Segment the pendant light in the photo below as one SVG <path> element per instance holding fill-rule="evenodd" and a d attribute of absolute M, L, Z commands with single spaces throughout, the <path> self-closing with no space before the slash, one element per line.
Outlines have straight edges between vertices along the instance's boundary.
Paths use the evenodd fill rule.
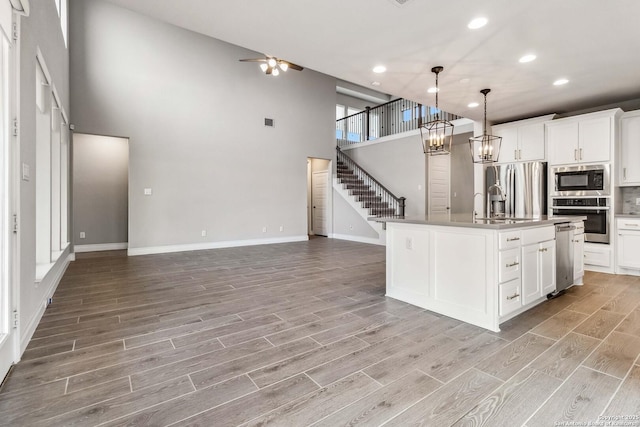
<path fill-rule="evenodd" d="M 443 70 L 443 66 L 435 66 L 431 71 L 436 74 L 435 101 L 435 105 L 436 113 L 433 120 L 425 124 L 420 126 L 420 131 L 423 148 L 424 153 L 431 155 L 450 154 L 454 127 L 452 123 L 448 121 L 440 119 L 440 111 L 438 108 L 438 74 Z"/>
<path fill-rule="evenodd" d="M 476 163 L 493 163 L 498 161 L 500 148 L 502 137 L 490 135 L 487 132 L 487 102 L 486 97 L 490 90 L 491 89 L 484 89 L 480 91 L 484 96 L 484 112 L 483 135 L 469 138 L 470 149 L 473 162 Z"/>

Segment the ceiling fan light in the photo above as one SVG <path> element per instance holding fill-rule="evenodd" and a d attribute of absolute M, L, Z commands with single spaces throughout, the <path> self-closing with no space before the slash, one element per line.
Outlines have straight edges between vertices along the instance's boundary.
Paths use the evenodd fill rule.
<path fill-rule="evenodd" d="M 261 63 L 260 66 L 261 70 L 266 73 L 268 68 L 270 67 L 265 63 Z"/>
<path fill-rule="evenodd" d="M 273 68 L 272 71 L 272 75 L 274 76 L 278 76 L 279 74 L 279 69 L 277 68 Z"/>
<path fill-rule="evenodd" d="M 279 65 L 280 69 L 284 72 L 286 72 L 288 70 L 289 66 L 289 64 L 285 62 L 280 62 Z"/>
<path fill-rule="evenodd" d="M 268 58 L 267 63 L 270 67 L 274 68 L 277 64 L 277 63 L 276 59 L 272 58 Z"/>

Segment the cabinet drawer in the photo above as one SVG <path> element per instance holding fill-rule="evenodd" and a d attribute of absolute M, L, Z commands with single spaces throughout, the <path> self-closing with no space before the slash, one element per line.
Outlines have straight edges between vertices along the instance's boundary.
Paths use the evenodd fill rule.
<path fill-rule="evenodd" d="M 511 231 L 507 232 L 503 232 L 499 234 L 499 250 L 503 250 L 507 249 L 516 248 L 520 246 L 521 242 L 521 231 Z"/>
<path fill-rule="evenodd" d="M 611 257 L 609 251 L 605 251 L 584 247 L 584 264 L 589 265 L 605 267 L 611 267 Z"/>
<path fill-rule="evenodd" d="M 621 219 L 617 219 L 617 226 L 618 230 L 636 230 L 640 231 L 640 219 L 635 219 L 619 218 Z"/>
<path fill-rule="evenodd" d="M 501 283 L 509 281 L 520 277 L 521 266 L 520 265 L 520 248 L 515 248 L 499 252 L 499 282 Z"/>
<path fill-rule="evenodd" d="M 575 235 L 577 235 L 584 234 L 584 221 L 576 221 L 578 222 L 574 222 L 571 224 L 575 227 L 574 234 Z"/>
<path fill-rule="evenodd" d="M 555 226 L 546 226 L 537 228 L 522 230 L 522 245 L 527 245 L 546 241 L 555 239 Z"/>
<path fill-rule="evenodd" d="M 519 278 L 506 283 L 504 283 L 499 285 L 499 315 L 504 316 L 520 308 L 521 306 L 521 282 Z"/>

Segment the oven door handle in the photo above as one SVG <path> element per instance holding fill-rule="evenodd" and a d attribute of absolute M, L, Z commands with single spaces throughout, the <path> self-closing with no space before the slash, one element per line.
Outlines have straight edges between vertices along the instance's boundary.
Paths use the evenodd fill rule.
<path fill-rule="evenodd" d="M 598 207 L 594 206 L 587 207 L 571 206 L 553 206 L 552 209 L 567 210 L 578 210 L 593 211 L 606 210 L 610 210 L 610 206 L 602 206 Z"/>

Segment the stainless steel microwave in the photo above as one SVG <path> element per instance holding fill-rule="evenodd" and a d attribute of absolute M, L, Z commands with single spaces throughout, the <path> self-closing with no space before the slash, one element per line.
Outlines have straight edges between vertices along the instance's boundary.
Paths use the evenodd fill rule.
<path fill-rule="evenodd" d="M 552 182 L 554 187 L 551 190 L 551 196 L 569 197 L 592 196 L 609 196 L 611 192 L 610 185 L 610 167 L 607 163 L 602 165 L 574 166 L 556 167 L 552 169 Z"/>

